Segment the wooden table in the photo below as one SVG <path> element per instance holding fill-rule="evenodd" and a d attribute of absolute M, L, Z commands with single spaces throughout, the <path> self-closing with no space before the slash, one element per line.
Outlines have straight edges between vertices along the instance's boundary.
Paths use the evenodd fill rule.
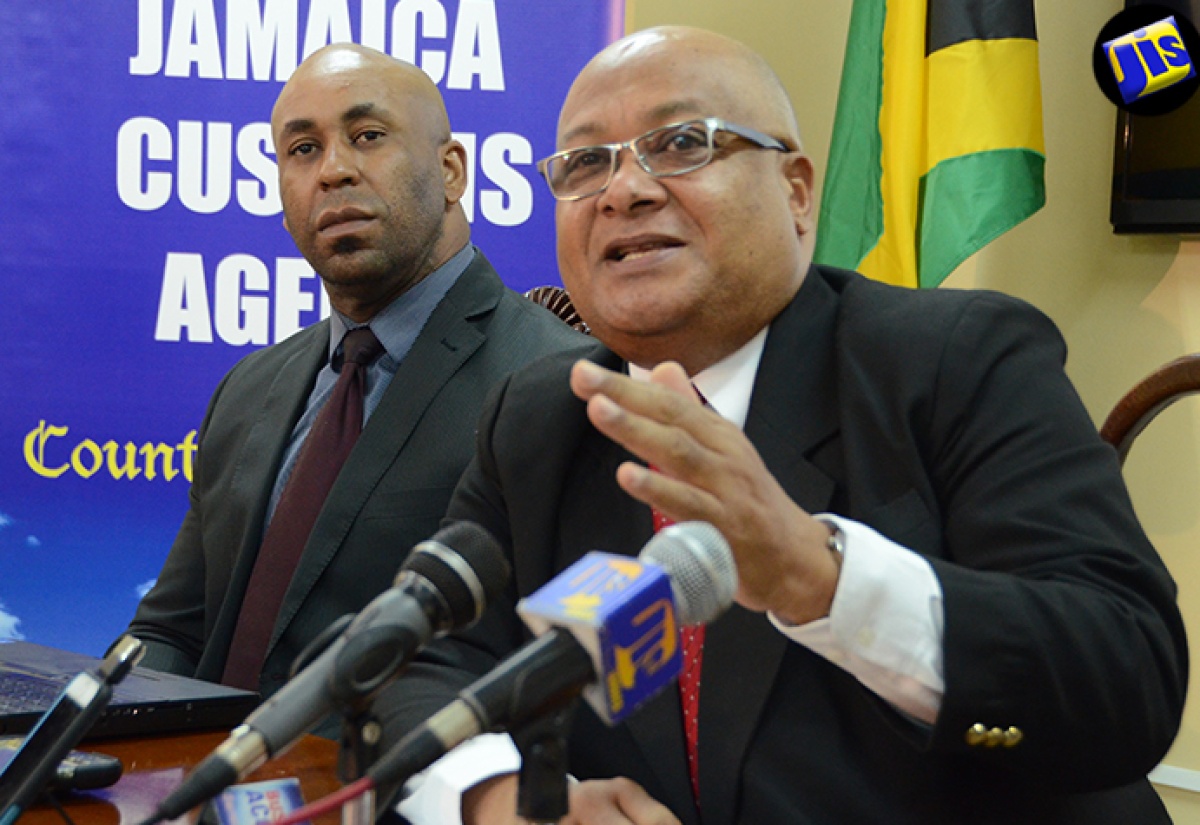
<path fill-rule="evenodd" d="M 62 806 L 75 825 L 136 825 L 150 815 L 159 801 L 176 787 L 189 770 L 228 737 L 228 731 L 212 732 L 142 738 L 98 740 L 80 745 L 78 749 L 99 751 L 119 758 L 125 767 L 122 778 L 110 788 L 58 797 Z M 313 802 L 339 789 L 341 785 L 336 774 L 338 747 L 334 741 L 308 735 L 281 757 L 269 761 L 243 781 L 248 782 L 289 777 L 298 777 L 305 802 Z M 18 825 L 65 825 L 63 818 L 52 806 L 42 801 L 18 819 Z M 334 825 L 340 821 L 339 813 L 334 812 L 317 819 L 314 825 Z"/>

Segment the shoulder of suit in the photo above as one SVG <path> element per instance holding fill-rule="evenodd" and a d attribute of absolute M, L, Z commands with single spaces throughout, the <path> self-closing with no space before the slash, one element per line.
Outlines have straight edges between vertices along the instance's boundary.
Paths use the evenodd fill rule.
<path fill-rule="evenodd" d="M 510 334 L 533 340 L 559 341 L 543 349 L 547 351 L 574 343 L 581 335 L 547 309 L 526 298 L 506 285 L 480 251 L 475 258 L 448 293 L 444 301 L 454 302 L 459 311 L 464 311 L 468 318 L 490 314 L 508 324 Z"/>
<path fill-rule="evenodd" d="M 559 392 L 572 396 L 568 384 L 571 368 L 580 359 L 588 359 L 614 368 L 616 357 L 605 346 L 595 339 L 575 332 L 571 339 L 571 345 L 542 356 L 517 371 L 511 379 L 511 389 L 519 395 L 529 394 L 532 398 L 549 397 Z M 560 320 L 556 322 L 565 327 Z"/>
<path fill-rule="evenodd" d="M 229 370 L 228 377 L 245 372 L 275 369 L 291 360 L 297 354 L 317 347 L 323 353 L 327 351 L 329 339 L 329 319 L 324 319 L 298 331 L 284 340 L 245 355 Z"/>
<path fill-rule="evenodd" d="M 924 339 L 930 343 L 941 342 L 969 314 L 1013 318 L 1032 325 L 1053 328 L 1053 323 L 1037 308 L 1021 299 L 992 290 L 972 289 L 916 289 L 891 285 L 868 279 L 859 273 L 816 265 L 815 269 L 838 295 L 838 335 L 841 342 L 848 345 L 887 346 L 899 336 L 912 347 Z"/>
<path fill-rule="evenodd" d="M 242 357 L 233 367 L 228 370 L 210 395 L 209 413 L 222 398 L 244 399 L 247 394 L 253 395 L 264 392 L 271 386 L 280 373 L 291 368 L 296 381 L 304 381 L 314 373 L 324 361 L 328 349 L 329 331 L 329 320 L 322 320 L 273 345 L 254 351 Z M 294 368 L 297 363 L 310 365 L 312 371 L 306 376 Z"/>

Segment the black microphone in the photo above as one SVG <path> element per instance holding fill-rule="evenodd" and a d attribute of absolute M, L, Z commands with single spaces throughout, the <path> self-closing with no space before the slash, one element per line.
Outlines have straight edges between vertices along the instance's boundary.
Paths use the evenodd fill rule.
<path fill-rule="evenodd" d="M 417 545 L 400 569 L 393 587 L 374 599 L 333 643 L 256 710 L 167 797 L 144 825 L 178 817 L 211 798 L 296 742 L 302 735 L 344 701 L 367 698 L 393 680 L 421 648 L 438 635 L 469 626 L 481 616 L 487 604 L 506 587 L 511 570 L 498 543 L 485 529 L 471 522 L 458 522 L 437 532 L 432 538 Z"/>
<path fill-rule="evenodd" d="M 736 569 L 728 543 L 714 526 L 700 522 L 686 522 L 663 529 L 648 543 L 637 559 L 592 552 L 520 604 L 518 609 L 534 631 L 546 631 L 459 693 L 457 698 L 407 735 L 366 772 L 375 787 L 407 780 L 462 742 L 485 731 L 513 730 L 563 707 L 583 691 L 602 719 L 614 725 L 678 675 L 677 624 L 699 624 L 713 621 L 731 605 L 737 584 Z M 610 574 L 620 566 L 639 583 L 648 577 L 628 566 L 639 566 L 668 585 L 667 607 L 652 580 L 649 587 L 623 586 Z M 544 608 L 551 601 L 567 609 Z"/>
<path fill-rule="evenodd" d="M 143 643 L 131 636 L 122 636 L 95 670 L 80 673 L 71 680 L 28 735 L 5 769 L 0 772 L 0 824 L 11 825 L 51 781 L 60 763 L 88 732 L 107 706 L 118 683 L 125 677 L 144 653 Z"/>

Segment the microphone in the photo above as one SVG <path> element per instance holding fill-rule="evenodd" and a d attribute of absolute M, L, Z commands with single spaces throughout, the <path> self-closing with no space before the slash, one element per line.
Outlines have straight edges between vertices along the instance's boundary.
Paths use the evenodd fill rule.
<path fill-rule="evenodd" d="M 518 613 L 538 636 L 458 694 L 457 698 L 403 738 L 366 772 L 374 787 L 406 780 L 464 741 L 483 732 L 514 728 L 560 709 L 582 693 L 603 720 L 612 726 L 625 718 L 677 676 L 682 666 L 676 625 L 709 623 L 731 605 L 738 582 L 730 547 L 715 526 L 700 522 L 685 522 L 664 529 L 649 541 L 637 559 L 592 551 L 518 605 Z"/>
<path fill-rule="evenodd" d="M 0 824 L 11 825 L 53 778 L 60 763 L 91 728 L 107 706 L 114 692 L 114 688 L 129 672 L 144 653 L 143 644 L 133 636 L 121 636 L 97 669 L 77 674 L 67 685 L 26 738 L 5 769 L 0 772 Z"/>
<path fill-rule="evenodd" d="M 511 570 L 497 541 L 483 528 L 471 522 L 459 522 L 439 530 L 433 537 L 415 546 L 399 572 L 393 586 L 368 604 L 337 639 L 249 716 L 156 809 L 144 825 L 178 817 L 217 794 L 296 742 L 303 734 L 344 701 L 367 698 L 388 684 L 419 650 L 436 636 L 471 625 L 481 616 L 488 603 L 506 587 Z"/>

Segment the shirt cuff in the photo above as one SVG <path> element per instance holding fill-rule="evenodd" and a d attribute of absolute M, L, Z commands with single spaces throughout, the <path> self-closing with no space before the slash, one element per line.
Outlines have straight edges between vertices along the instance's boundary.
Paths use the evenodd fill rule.
<path fill-rule="evenodd" d="M 945 692 L 943 665 L 944 609 L 941 585 L 928 561 L 866 526 L 843 517 L 821 514 L 820 519 L 836 525 L 842 533 L 844 548 L 842 568 L 829 617 L 794 627 L 770 615 L 775 626 L 792 640 L 807 647 L 856 677 L 860 682 L 901 711 L 918 720 L 934 724 Z"/>
<path fill-rule="evenodd" d="M 414 825 L 462 825 L 462 793 L 485 780 L 504 774 L 517 772 L 520 768 L 520 754 L 508 734 L 484 734 L 465 741 L 436 762 L 430 768 L 414 777 L 405 786 L 405 797 L 396 807 L 397 811 Z"/>

